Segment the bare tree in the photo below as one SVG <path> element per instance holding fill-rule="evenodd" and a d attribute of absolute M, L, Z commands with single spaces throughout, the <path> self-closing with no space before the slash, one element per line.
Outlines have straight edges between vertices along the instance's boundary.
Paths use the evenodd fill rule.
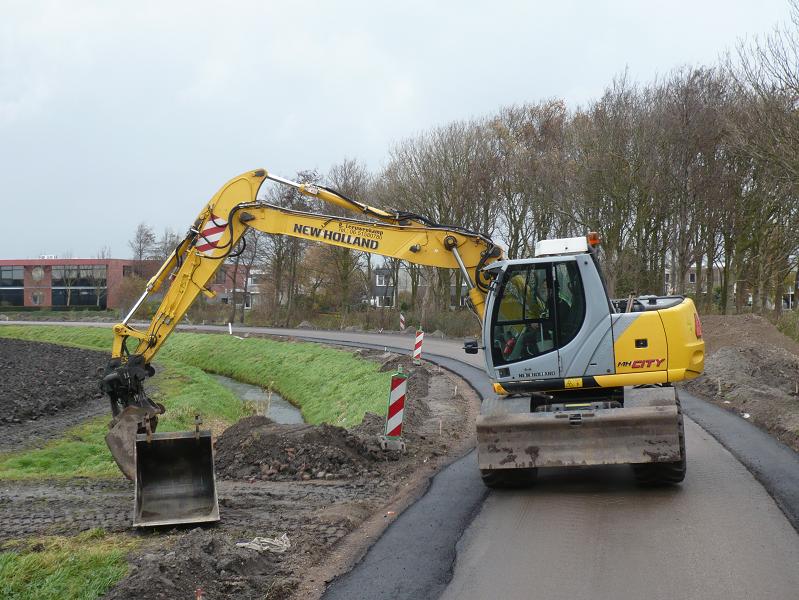
<path fill-rule="evenodd" d="M 139 276 L 144 276 L 144 261 L 153 254 L 156 240 L 156 237 L 151 227 L 142 221 L 138 224 L 133 236 L 128 242 L 128 245 L 131 250 L 132 254 L 134 272 Z"/>
<path fill-rule="evenodd" d="M 155 260 L 164 261 L 174 251 L 181 240 L 181 237 L 169 228 L 165 228 L 160 237 L 153 241 L 147 257 Z"/>

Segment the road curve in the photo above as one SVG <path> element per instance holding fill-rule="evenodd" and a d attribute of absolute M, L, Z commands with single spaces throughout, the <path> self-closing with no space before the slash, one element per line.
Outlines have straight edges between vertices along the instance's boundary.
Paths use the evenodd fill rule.
<path fill-rule="evenodd" d="M 350 574 L 333 583 L 326 598 L 441 598 L 445 600 L 484 599 L 650 599 L 799 599 L 799 535 L 769 494 L 740 461 L 694 421 L 686 419 L 688 475 L 682 486 L 648 491 L 635 486 L 629 469 L 625 466 L 543 470 L 536 485 L 528 490 L 481 493 L 475 471 L 464 467 L 470 457 L 457 462 L 436 477 L 427 495 L 398 519 Z M 257 328 L 246 328 L 252 332 L 409 349 L 413 338 L 406 336 Z M 425 351 L 468 368 L 462 374 L 485 395 L 486 379 L 479 380 L 475 367 L 482 367 L 482 357 L 465 355 L 457 342 L 427 338 Z M 778 448 L 783 471 L 773 478 L 799 480 L 799 463 L 793 453 L 784 453 L 776 442 L 766 437 L 745 453 L 733 439 L 729 446 L 751 467 L 766 455 L 765 446 Z M 755 439 L 757 430 L 748 423 L 732 431 L 723 420 L 737 417 L 704 411 L 699 420 L 721 440 L 733 436 Z M 770 465 L 752 468 L 779 499 L 781 482 L 762 477 Z M 781 503 L 788 513 L 793 508 Z"/>

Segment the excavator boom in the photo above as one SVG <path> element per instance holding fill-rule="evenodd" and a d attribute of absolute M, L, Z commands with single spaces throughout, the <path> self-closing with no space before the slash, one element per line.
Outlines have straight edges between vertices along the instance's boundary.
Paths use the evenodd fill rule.
<path fill-rule="evenodd" d="M 418 215 L 398 211 L 391 212 L 365 205 L 321 186 L 296 183 L 259 169 L 242 174 L 225 184 L 204 207 L 179 244 L 148 283 L 144 293 L 121 323 L 115 326 L 112 356 L 103 375 L 101 386 L 110 399 L 114 419 L 105 440 L 123 474 L 137 483 L 135 525 L 151 525 L 218 520 L 210 445 L 210 432 L 197 430 L 193 435 L 156 433 L 158 417 L 165 408 L 149 399 L 143 382 L 154 373 L 151 362 L 199 294 L 214 296 L 208 285 L 223 262 L 232 255 L 247 228 L 319 242 L 405 260 L 422 265 L 461 270 L 468 285 L 470 305 L 481 319 L 489 280 L 482 268 L 503 255 L 487 236 L 455 226 L 438 225 Z M 305 195 L 358 214 L 360 218 L 319 215 L 268 204 L 257 199 L 260 188 L 267 179 L 291 187 Z M 131 318 L 148 296 L 167 286 L 166 291 L 146 331 L 132 326 Z M 192 490 L 192 509 L 187 513 L 178 510 L 181 503 L 172 498 L 178 489 Z M 183 487 L 173 484 L 180 473 L 185 480 Z M 179 468 L 174 466 L 177 457 L 181 457 Z"/>

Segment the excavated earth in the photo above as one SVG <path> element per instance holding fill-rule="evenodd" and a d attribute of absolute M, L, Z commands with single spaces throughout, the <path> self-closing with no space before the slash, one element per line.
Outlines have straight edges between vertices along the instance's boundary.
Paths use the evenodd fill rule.
<path fill-rule="evenodd" d="M 47 440 L 62 435 L 64 429 L 106 412 L 109 406 L 99 389 L 96 370 L 108 360 L 107 353 L 65 347 L 42 343 L 2 338 L 0 342 L 0 452 L 38 445 Z"/>
<path fill-rule="evenodd" d="M 783 334 L 765 318 L 749 314 L 732 316 L 703 316 L 702 321 L 706 350 L 705 372 L 700 377 L 685 384 L 686 389 L 750 420 L 799 452 L 799 344 Z"/>
<path fill-rule="evenodd" d="M 36 535 L 69 534 L 95 527 L 138 537 L 143 545 L 129 557 L 130 573 L 105 596 L 114 599 L 195 597 L 195 590 L 202 589 L 206 598 L 314 598 L 322 594 L 326 582 L 349 569 L 399 513 L 425 491 L 429 478 L 440 468 L 463 454 L 474 444 L 474 419 L 478 409 L 478 397 L 462 380 L 427 363 L 415 368 L 407 357 L 372 351 L 355 351 L 364 358 L 380 362 L 382 370 L 394 371 L 400 363 L 409 375 L 405 423 L 406 453 L 381 450 L 376 438 L 383 430 L 383 417 L 367 414 L 362 424 L 349 430 L 331 426 L 281 425 L 259 416 L 245 418 L 225 431 L 216 441 L 217 481 L 222 521 L 216 526 L 135 532 L 130 530 L 133 484 L 122 478 L 107 480 L 72 479 L 55 481 L 0 481 L 0 543 Z M 95 398 L 96 380 L 93 370 L 106 359 L 102 353 L 0 339 L 0 360 L 5 368 L 16 355 L 35 357 L 35 361 L 16 360 L 12 369 L 14 380 L 38 392 L 20 406 L 40 407 L 42 399 L 59 394 L 58 411 L 38 407 L 34 424 L 44 431 L 40 436 L 22 419 L 1 424 L 3 433 L 24 429 L 33 446 L 65 428 L 62 406 L 80 407 L 99 399 L 95 415 L 105 410 L 101 399 Z M 291 546 L 284 553 L 260 552 L 235 545 L 259 537 L 275 538 L 287 534 Z M 41 368 L 43 355 L 52 367 L 89 374 L 64 387 L 65 378 Z M 45 427 L 49 420 L 58 424 L 53 430 Z"/>

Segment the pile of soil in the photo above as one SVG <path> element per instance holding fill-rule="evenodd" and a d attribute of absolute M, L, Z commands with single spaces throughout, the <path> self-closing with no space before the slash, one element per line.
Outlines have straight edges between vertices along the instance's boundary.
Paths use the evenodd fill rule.
<path fill-rule="evenodd" d="M 96 405 L 102 402 L 103 395 L 99 389 L 99 383 L 96 371 L 108 361 L 108 355 L 104 353 L 37 342 L 0 338 L 0 371 L 3 375 L 0 379 L 0 427 L 21 425 L 26 421 L 35 420 L 89 404 Z"/>
<path fill-rule="evenodd" d="M 319 426 L 278 424 L 264 416 L 253 416 L 241 420 L 226 430 L 217 440 L 215 459 L 218 474 L 223 478 L 238 479 L 252 478 L 278 480 L 340 479 L 369 474 L 371 463 L 386 459 L 376 442 L 339 427 L 324 424 Z"/>
<path fill-rule="evenodd" d="M 367 413 L 361 424 L 349 430 L 325 424 L 319 426 L 278 424 L 264 416 L 254 416 L 243 419 L 226 430 L 216 441 L 215 463 L 219 477 L 230 479 L 253 479 L 277 481 L 323 479 L 327 480 L 350 479 L 354 477 L 381 477 L 380 465 L 403 457 L 398 451 L 385 451 L 380 448 L 378 436 L 384 433 L 385 416 Z M 406 404 L 403 419 L 403 436 L 407 442 L 416 445 L 426 439 L 424 425 L 432 418 L 429 404 L 425 401 L 430 391 L 431 376 L 427 367 L 413 365 L 410 357 L 372 351 L 360 350 L 355 353 L 364 358 L 378 362 L 382 372 L 396 372 L 400 367 L 408 377 Z"/>
<path fill-rule="evenodd" d="M 180 598 L 194 598 L 197 590 L 201 589 L 205 598 L 234 598 L 243 600 L 268 598 L 278 600 L 288 597 L 297 585 L 290 570 L 282 568 L 283 555 L 266 552 L 261 553 L 238 547 L 233 539 L 216 531 L 196 528 L 181 537 L 168 553 L 148 552 L 137 557 L 133 563 L 123 586 L 118 586 L 104 597 L 108 600 L 127 600 L 135 598 L 167 599 Z"/>
<path fill-rule="evenodd" d="M 703 333 L 706 344 L 705 372 L 701 376 L 684 384 L 685 388 L 749 419 L 795 449 L 799 449 L 799 344 L 783 334 L 765 318 L 754 315 L 714 316 L 702 317 Z"/>

